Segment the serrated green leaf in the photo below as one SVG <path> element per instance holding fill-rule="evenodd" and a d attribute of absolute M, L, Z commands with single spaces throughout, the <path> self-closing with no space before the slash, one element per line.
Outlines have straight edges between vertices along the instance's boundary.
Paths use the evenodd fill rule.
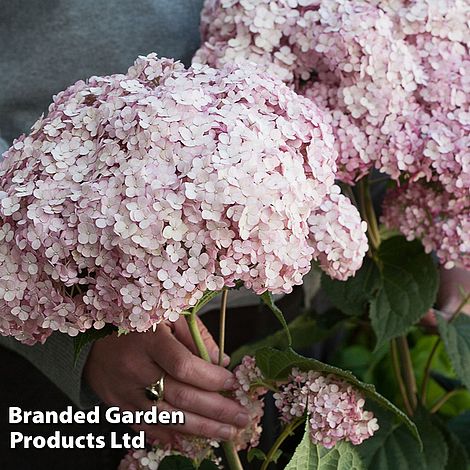
<path fill-rule="evenodd" d="M 358 451 L 362 458 L 367 469 L 372 470 L 426 470 L 423 454 L 421 452 L 415 441 L 409 438 L 409 434 L 403 425 L 391 424 L 386 427 L 382 423 L 379 431 L 371 438 L 367 440 L 358 447 Z M 379 422 L 384 423 L 383 418 Z"/>
<path fill-rule="evenodd" d="M 338 443 L 333 449 L 327 449 L 321 446 L 313 444 L 310 438 L 308 426 L 307 426 L 301 442 L 297 447 L 294 454 L 284 470 L 365 470 L 361 459 L 353 446 L 347 443 L 343 442 Z"/>
<path fill-rule="evenodd" d="M 103 328 L 99 329 L 90 329 L 82 333 L 80 333 L 75 337 L 73 342 L 74 348 L 74 364 L 76 364 L 82 350 L 86 345 L 101 338 L 105 337 L 111 334 L 118 329 L 115 326 L 110 324 L 106 324 Z"/>
<path fill-rule="evenodd" d="M 470 318 L 465 315 L 460 315 L 452 322 L 448 322 L 440 316 L 438 316 L 438 325 L 439 331 L 452 365 L 456 373 L 469 391 L 470 389 Z"/>
<path fill-rule="evenodd" d="M 286 379 L 294 367 L 304 370 L 312 370 L 328 374 L 333 374 L 350 383 L 367 397 L 373 400 L 394 414 L 399 420 L 405 424 L 420 443 L 421 441 L 416 427 L 409 417 L 383 396 L 376 392 L 374 385 L 364 383 L 357 379 L 351 372 L 326 364 L 314 359 L 305 357 L 300 355 L 291 349 L 287 349 L 282 351 L 268 347 L 260 349 L 256 353 L 256 363 L 267 380 L 281 380 Z"/>
<path fill-rule="evenodd" d="M 328 337 L 336 331 L 334 327 L 327 330 L 319 326 L 317 320 L 309 314 L 302 314 L 297 317 L 288 324 L 289 330 L 292 337 L 292 348 L 301 349 L 307 347 Z M 256 350 L 269 346 L 279 349 L 284 349 L 288 347 L 288 342 L 283 328 L 258 341 L 241 346 L 230 355 L 231 359 L 231 367 L 237 365 L 245 355 L 253 355 Z"/>
<path fill-rule="evenodd" d="M 470 457 L 470 410 L 463 413 L 452 419 L 448 422 L 448 426 L 450 430 L 457 436 L 461 443 L 465 448 Z"/>
<path fill-rule="evenodd" d="M 369 403 L 369 405 L 380 424 L 380 428 L 372 438 L 366 440 L 357 448 L 368 470 L 444 470 L 448 457 L 448 448 L 444 436 L 434 418 L 425 409 L 418 409 L 414 416 L 419 432 L 423 439 L 423 447 L 422 451 L 411 438 L 405 427 L 394 422 L 393 417 L 390 413 Z"/>
<path fill-rule="evenodd" d="M 323 272 L 321 285 L 333 305 L 346 314 L 353 316 L 359 316 L 367 312 L 368 306 L 370 299 L 374 297 L 381 284 L 380 272 L 377 266 L 373 260 L 369 258 L 365 258 L 362 267 L 354 276 L 345 281 L 334 280 Z"/>
<path fill-rule="evenodd" d="M 159 470 L 193 470 L 196 468 L 191 460 L 186 457 L 179 455 L 173 455 L 164 458 L 158 467 Z"/>
<path fill-rule="evenodd" d="M 444 470 L 469 470 L 470 466 L 470 461 L 467 453 L 464 447 L 458 438 L 447 426 L 443 421 L 436 418 L 434 423 L 437 425 L 444 436 L 448 449 L 448 459 Z"/>
<path fill-rule="evenodd" d="M 274 314 L 281 324 L 284 330 L 289 346 L 293 345 L 292 344 L 292 339 L 290 331 L 284 316 L 282 312 L 275 304 L 272 294 L 268 291 L 267 291 L 260 295 L 260 297 L 263 302 Z"/>
<path fill-rule="evenodd" d="M 423 443 L 425 466 L 426 470 L 441 470 L 446 467 L 449 453 L 444 434 L 442 433 L 439 425 L 434 418 L 430 415 L 428 411 L 422 408 L 418 408 L 413 417 L 414 420 L 422 437 Z"/>
<path fill-rule="evenodd" d="M 420 242 L 416 240 L 411 242 L 400 236 L 391 238 L 382 242 L 377 253 L 382 282 L 376 297 L 371 302 L 370 313 L 371 323 L 377 338 L 377 347 L 396 337 L 407 333 L 411 327 L 431 308 L 436 298 L 438 287 L 438 272 L 430 254 L 426 254 Z"/>

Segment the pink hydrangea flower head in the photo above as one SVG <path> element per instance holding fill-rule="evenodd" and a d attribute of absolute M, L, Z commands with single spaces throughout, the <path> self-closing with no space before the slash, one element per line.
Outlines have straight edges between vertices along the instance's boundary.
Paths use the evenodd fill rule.
<path fill-rule="evenodd" d="M 300 417 L 307 414 L 312 442 L 331 449 L 339 441 L 344 440 L 350 442 L 354 445 L 358 445 L 373 435 L 378 428 L 377 420 L 372 413 L 363 409 L 365 401 L 351 385 L 331 375 L 324 376 L 314 371 L 305 372 L 293 369 L 287 384 L 283 385 L 278 393 L 274 393 L 275 403 L 281 414 L 281 419 L 287 423 L 296 417 Z"/>
<path fill-rule="evenodd" d="M 328 110 L 335 134 L 338 153 L 338 177 L 348 183 L 356 182 L 373 166 L 397 179 L 405 173 L 414 180 L 436 176 L 449 192 L 461 192 L 470 186 L 470 132 L 469 107 L 470 85 L 466 71 L 470 66 L 468 21 L 470 7 L 467 1 L 399 0 L 395 1 L 339 0 L 207 0 L 202 15 L 202 45 L 193 60 L 219 67 L 229 62 L 251 61 L 258 64 Z"/>
<path fill-rule="evenodd" d="M 228 65 L 218 70 L 196 64 L 188 70 L 181 63 L 151 55 L 139 58 L 126 74 L 92 78 L 87 82 L 80 81 L 55 97 L 47 116 L 36 123 L 30 134 L 15 141 L 0 165 L 0 216 L 2 223 L 0 234 L 0 332 L 26 342 L 44 341 L 53 330 L 73 334 L 110 323 L 128 330 L 144 331 L 164 319 L 175 321 L 181 312 L 196 304 L 205 291 L 233 287 L 238 279 L 255 292 L 288 293 L 310 269 L 312 259 L 318 259 L 324 269 L 341 280 L 356 271 L 368 247 L 358 211 L 346 204 L 335 185 L 336 156 L 332 131 L 321 109 L 254 65 Z"/>
<path fill-rule="evenodd" d="M 470 270 L 470 204 L 468 196 L 459 197 L 445 191 L 439 183 L 429 184 L 418 182 L 401 186 L 388 192 L 383 203 L 383 212 L 382 221 L 387 227 L 398 230 L 406 236 L 409 240 L 420 239 L 427 252 L 434 251 L 444 267 L 449 269 L 459 265 Z"/>

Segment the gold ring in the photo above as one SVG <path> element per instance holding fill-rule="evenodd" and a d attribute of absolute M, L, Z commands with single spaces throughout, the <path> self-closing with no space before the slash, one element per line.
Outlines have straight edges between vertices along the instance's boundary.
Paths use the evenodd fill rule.
<path fill-rule="evenodd" d="M 153 383 L 149 385 L 149 386 L 145 388 L 146 395 L 148 399 L 157 403 L 164 399 L 164 383 L 165 373 L 163 373 L 161 377 Z"/>

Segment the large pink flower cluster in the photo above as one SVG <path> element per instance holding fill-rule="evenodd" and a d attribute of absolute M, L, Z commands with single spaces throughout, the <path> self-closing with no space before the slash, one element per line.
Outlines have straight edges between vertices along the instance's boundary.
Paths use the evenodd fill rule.
<path fill-rule="evenodd" d="M 374 167 L 396 179 L 438 181 L 446 191 L 459 197 L 469 197 L 470 179 L 470 81 L 468 77 L 470 32 L 468 21 L 470 6 L 465 0 L 395 0 L 207 0 L 202 15 L 202 44 L 193 61 L 219 67 L 230 62 L 252 61 L 258 64 L 327 111 L 336 139 L 338 178 L 351 185 Z M 439 252 L 448 250 L 430 233 Z M 465 240 L 454 238 L 456 250 Z"/>
<path fill-rule="evenodd" d="M 358 179 L 374 165 L 396 179 L 403 173 L 413 178 L 430 177 L 434 172 L 449 191 L 462 190 L 470 186 L 469 125 L 469 107 L 470 85 L 466 71 L 470 66 L 468 50 L 469 35 L 468 18 L 470 7 L 464 0 L 447 0 L 436 2 L 429 0 L 398 1 L 378 0 L 207 0 L 202 15 L 202 34 L 204 42 L 193 60 L 219 67 L 228 62 L 247 60 L 258 63 L 330 111 L 332 124 L 336 134 L 341 178 L 348 183 Z"/>
<path fill-rule="evenodd" d="M 470 201 L 468 196 L 456 197 L 443 190 L 437 183 L 433 185 L 417 182 L 393 189 L 388 192 L 384 201 L 382 222 L 390 228 L 399 230 L 410 240 L 417 238 L 421 240 L 427 252 L 435 251 L 437 256 L 443 261 L 444 267 L 450 269 L 457 265 L 470 270 Z"/>
<path fill-rule="evenodd" d="M 357 211 L 335 186 L 335 157 L 332 132 L 321 111 L 310 101 L 296 94 L 281 82 L 248 65 L 242 68 L 232 65 L 217 70 L 201 65 L 186 70 L 182 64 L 151 55 L 139 58 L 126 74 L 91 78 L 88 83 L 79 82 L 56 96 L 47 116 L 36 123 L 30 135 L 20 137 L 6 153 L 0 168 L 0 242 L 0 332 L 29 343 L 44 339 L 55 329 L 71 335 L 107 323 L 142 332 L 163 319 L 176 320 L 181 312 L 196 304 L 205 291 L 234 286 L 238 279 L 255 292 L 289 292 L 310 269 L 311 259 L 318 259 L 328 273 L 343 280 L 359 268 L 367 248 L 364 225 Z"/>
<path fill-rule="evenodd" d="M 289 382 L 281 387 L 280 391 L 274 394 L 275 403 L 281 414 L 281 419 L 287 423 L 298 417 L 302 417 L 306 412 L 308 416 L 311 439 L 316 444 L 320 444 L 327 448 L 332 448 L 338 441 L 345 440 L 357 445 L 372 436 L 379 427 L 373 413 L 363 409 L 365 401 L 351 385 L 331 375 L 324 376 L 315 371 L 303 372 L 294 368 L 289 378 Z"/>

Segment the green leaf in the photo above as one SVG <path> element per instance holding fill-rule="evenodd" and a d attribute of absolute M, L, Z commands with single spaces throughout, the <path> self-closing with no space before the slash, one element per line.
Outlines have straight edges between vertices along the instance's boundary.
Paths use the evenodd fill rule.
<path fill-rule="evenodd" d="M 362 345 L 358 344 L 353 344 L 353 345 L 342 348 L 338 353 L 334 360 L 335 365 L 343 369 L 349 370 L 357 376 L 363 378 L 366 373 L 369 369 L 370 365 L 374 360 L 374 355 L 369 349 Z"/>
<path fill-rule="evenodd" d="M 266 459 L 266 454 L 261 449 L 257 448 L 252 448 L 248 451 L 247 455 L 247 459 L 250 464 L 254 459 L 255 459 L 263 461 Z"/>
<path fill-rule="evenodd" d="M 106 324 L 103 328 L 99 329 L 95 329 L 93 328 L 86 331 L 77 335 L 73 340 L 74 350 L 74 365 L 76 364 L 82 350 L 86 345 L 99 339 L 107 336 L 111 334 L 115 331 L 117 331 L 117 327 L 110 324 Z"/>
<path fill-rule="evenodd" d="M 444 436 L 448 449 L 448 459 L 444 470 L 469 470 L 470 466 L 470 461 L 467 453 L 464 447 L 458 438 L 447 426 L 442 420 L 436 420 L 435 421 L 438 425 L 440 430 Z"/>
<path fill-rule="evenodd" d="M 357 449 L 362 458 L 367 469 L 372 470 L 426 470 L 423 455 L 420 450 L 415 441 L 409 438 L 409 434 L 405 427 L 393 422 L 390 415 L 388 420 L 382 415 L 377 416 L 380 426 L 380 428 L 373 437 L 362 443 Z"/>
<path fill-rule="evenodd" d="M 252 448 L 248 451 L 247 455 L 247 459 L 249 463 L 256 459 L 261 461 L 265 461 L 267 457 L 265 453 L 261 449 L 257 448 Z M 279 458 L 282 454 L 282 450 L 281 449 L 277 449 L 277 450 L 271 458 L 270 461 L 276 463 Z"/>
<path fill-rule="evenodd" d="M 159 470 L 194 470 L 195 468 L 192 461 L 186 457 L 179 455 L 173 455 L 164 458 L 158 467 Z"/>
<path fill-rule="evenodd" d="M 302 441 L 298 445 L 292 458 L 284 470 L 362 470 L 365 468 L 357 452 L 352 445 L 344 442 L 340 442 L 333 449 L 327 449 L 322 446 L 314 445 L 311 441 L 307 424 Z"/>
<path fill-rule="evenodd" d="M 419 443 L 421 443 L 420 437 L 416 427 L 409 417 L 383 396 L 376 392 L 374 385 L 364 383 L 358 380 L 351 372 L 326 364 L 314 359 L 305 357 L 300 355 L 291 349 L 281 351 L 268 347 L 260 349 L 256 353 L 256 363 L 267 380 L 282 380 L 286 379 L 294 367 L 307 371 L 312 370 L 328 374 L 333 374 L 350 383 L 367 397 L 373 400 L 392 413 L 402 422 L 407 425 L 412 434 L 415 436 Z"/>
<path fill-rule="evenodd" d="M 465 315 L 460 315 L 452 322 L 448 322 L 440 316 L 438 316 L 438 326 L 441 337 L 444 343 L 452 365 L 456 373 L 466 387 L 470 390 L 470 318 Z"/>
<path fill-rule="evenodd" d="M 448 448 L 443 434 L 440 429 L 440 425 L 435 420 L 426 410 L 422 409 L 417 410 L 414 417 L 423 441 L 423 451 L 409 438 L 409 434 L 405 427 L 394 422 L 392 414 L 371 405 L 372 410 L 380 424 L 380 428 L 373 437 L 365 441 L 358 447 L 358 451 L 368 469 L 375 470 L 443 470 L 446 466 L 448 455 Z"/>
<path fill-rule="evenodd" d="M 302 314 L 287 324 L 292 337 L 292 347 L 298 349 L 302 349 L 322 340 L 328 337 L 336 331 L 334 327 L 327 330 L 318 325 L 318 321 L 309 314 Z M 271 335 L 263 338 L 258 341 L 244 345 L 239 348 L 231 354 L 231 367 L 233 367 L 241 362 L 241 359 L 246 355 L 253 355 L 259 349 L 269 346 L 280 349 L 284 349 L 288 347 L 288 341 L 286 337 L 284 329 L 277 331 Z"/>
<path fill-rule="evenodd" d="M 449 458 L 445 470 L 470 470 L 470 461 L 467 453 L 465 449 L 457 437 L 453 433 L 449 433 L 446 438 L 446 442 L 449 450 Z"/>
<path fill-rule="evenodd" d="M 283 328 L 287 339 L 289 347 L 292 345 L 292 338 L 290 333 L 289 328 L 282 312 L 275 304 L 272 294 L 268 291 L 267 291 L 260 295 L 260 297 L 263 302 L 274 314 L 281 324 Z"/>
<path fill-rule="evenodd" d="M 441 470 L 445 468 L 447 463 L 449 450 L 448 449 L 445 438 L 436 419 L 431 416 L 428 411 L 422 408 L 418 408 L 413 417 L 422 438 L 423 442 L 425 466 L 426 470 Z"/>
<path fill-rule="evenodd" d="M 432 380 L 428 381 L 426 403 L 434 403 L 443 396 L 445 392 L 457 387 L 459 383 L 463 385 L 461 381 L 457 381 L 456 376 L 447 353 L 446 352 L 444 343 L 440 340 L 432 363 L 431 374 Z M 411 350 L 411 354 L 413 366 L 418 386 L 418 390 L 421 390 L 425 367 L 431 351 L 434 347 L 436 342 L 436 336 L 432 335 L 425 335 L 417 331 L 413 336 L 413 340 L 414 344 Z M 444 414 L 452 417 L 457 415 L 470 408 L 470 393 L 467 389 L 463 387 L 441 407 L 440 414 Z"/>
<path fill-rule="evenodd" d="M 467 411 L 452 419 L 448 423 L 449 429 L 457 436 L 461 443 L 465 448 L 470 457 L 470 411 Z"/>
<path fill-rule="evenodd" d="M 369 258 L 365 258 L 361 269 L 352 277 L 345 281 L 341 281 L 332 279 L 326 274 L 322 275 L 321 285 L 333 305 L 346 314 L 354 316 L 359 316 L 367 312 L 369 302 L 375 295 L 381 284 L 380 272 L 375 262 Z"/>
<path fill-rule="evenodd" d="M 426 254 L 420 242 L 416 240 L 411 242 L 400 236 L 391 238 L 382 242 L 377 253 L 379 266 L 381 271 L 382 283 L 377 295 L 371 302 L 370 314 L 372 326 L 377 337 L 377 348 L 391 339 L 407 333 L 411 327 L 431 308 L 436 298 L 438 287 L 438 272 L 430 254 Z"/>

